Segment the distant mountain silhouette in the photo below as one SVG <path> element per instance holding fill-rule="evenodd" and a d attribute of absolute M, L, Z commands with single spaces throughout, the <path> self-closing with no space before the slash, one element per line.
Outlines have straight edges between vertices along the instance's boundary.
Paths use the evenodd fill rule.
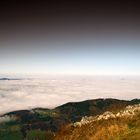
<path fill-rule="evenodd" d="M 22 79 L 14 78 L 0 78 L 0 80 L 20 80 Z"/>

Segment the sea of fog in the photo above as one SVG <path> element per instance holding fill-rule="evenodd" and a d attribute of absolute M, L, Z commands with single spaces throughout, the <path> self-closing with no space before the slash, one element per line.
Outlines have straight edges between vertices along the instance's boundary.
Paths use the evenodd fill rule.
<path fill-rule="evenodd" d="M 65 103 L 68 102 L 82 101 L 83 100 L 99 98 L 110 98 L 127 99 L 140 98 L 140 76 L 49 76 L 47 77 L 30 78 L 26 77 L 20 79 L 12 80 L 14 79 L 8 80 L 0 80 L 0 114 L 2 114 L 11 111 L 23 109 L 30 109 L 35 107 L 39 107 L 52 108 Z"/>

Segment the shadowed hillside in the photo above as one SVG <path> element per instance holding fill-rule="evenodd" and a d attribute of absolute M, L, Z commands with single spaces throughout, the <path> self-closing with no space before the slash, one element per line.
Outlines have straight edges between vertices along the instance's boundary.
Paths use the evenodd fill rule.
<path fill-rule="evenodd" d="M 38 140 L 52 140 L 56 137 L 58 132 L 70 124 L 79 121 L 85 116 L 93 116 L 100 115 L 107 111 L 111 111 L 111 112 L 115 113 L 129 105 L 132 105 L 140 103 L 140 100 L 137 99 L 129 101 L 113 99 L 97 99 L 93 100 L 89 100 L 75 103 L 68 103 L 51 110 L 49 109 L 36 108 L 31 110 L 24 110 L 12 112 L 6 114 L 0 117 L 0 140 L 21 140 L 25 139 L 29 140 L 33 140 L 38 138 Z"/>
<path fill-rule="evenodd" d="M 67 126 L 60 131 L 56 137 L 55 140 L 139 140 L 140 136 L 140 103 L 139 105 L 135 105 L 126 107 L 125 109 L 120 111 L 116 113 L 108 112 L 106 112 L 101 115 L 97 115 L 96 117 L 92 116 L 88 117 L 83 117 L 81 121 Z"/>

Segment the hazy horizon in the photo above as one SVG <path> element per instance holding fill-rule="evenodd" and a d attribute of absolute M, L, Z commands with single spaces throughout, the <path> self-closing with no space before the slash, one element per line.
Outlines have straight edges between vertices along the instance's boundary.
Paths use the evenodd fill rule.
<path fill-rule="evenodd" d="M 98 98 L 111 98 L 128 99 L 139 98 L 140 84 L 140 7 L 135 3 L 130 2 L 108 1 L 101 1 L 93 0 L 92 2 L 84 1 L 70 1 L 52 0 L 44 2 L 35 0 L 30 2 L 25 0 L 15 1 L 0 3 L 0 77 L 20 78 L 23 80 L 0 80 L 0 113 L 19 109 L 36 107 L 53 107 L 67 102 Z"/>
<path fill-rule="evenodd" d="M 140 88 L 140 76 L 50 76 L 46 77 L 34 78 L 21 77 L 21 80 L 1 80 L 0 83 L 0 103 L 1 101 L 0 114 L 1 114 L 12 111 L 24 109 L 29 109 L 37 107 L 52 108 L 63 104 L 69 102 L 76 102 L 90 99 L 103 98 L 113 98 L 126 100 L 130 100 L 136 98 L 140 98 L 139 94 Z"/>

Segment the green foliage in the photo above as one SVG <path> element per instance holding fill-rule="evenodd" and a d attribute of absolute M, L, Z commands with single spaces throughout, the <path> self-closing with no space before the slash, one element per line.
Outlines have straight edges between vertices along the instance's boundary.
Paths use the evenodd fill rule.
<path fill-rule="evenodd" d="M 33 139 L 42 140 L 51 140 L 55 137 L 54 136 L 51 132 L 49 132 L 38 130 L 30 130 L 27 134 L 27 140 L 35 140 Z"/>
<path fill-rule="evenodd" d="M 30 111 L 31 110 L 24 110 L 12 112 L 7 114 L 8 115 L 15 115 L 17 118 L 17 120 L 8 122 L 6 123 L 1 123 L 0 126 L 0 140 L 23 140 L 23 138 L 28 138 L 28 140 L 32 140 L 36 138 L 40 139 L 41 140 L 53 140 L 54 138 L 54 134 L 55 134 L 62 128 L 66 125 L 73 122 L 78 121 L 84 116 L 90 116 L 99 115 L 105 112 L 106 111 L 114 111 L 114 112 L 118 111 L 128 105 L 131 105 L 136 103 L 140 103 L 140 100 L 136 100 L 128 101 L 112 99 L 98 99 L 94 100 L 89 100 L 77 103 L 68 103 L 51 110 L 52 109 L 47 109 L 37 108 Z M 136 128 L 139 133 L 138 128 L 140 125 L 140 116 L 127 124 L 128 130 L 132 131 L 129 131 L 129 135 L 133 134 L 134 133 Z M 122 139 L 115 139 L 114 137 L 110 137 L 110 140 L 120 140 Z M 111 130 L 112 128 L 112 130 L 116 127 L 112 127 L 108 129 L 113 133 Z M 122 120 L 117 121 L 121 124 L 124 121 Z M 102 125 L 106 125 L 106 122 L 102 122 Z M 101 124 L 97 124 L 94 129 L 96 128 Z M 105 131 L 105 129 L 102 129 L 103 134 Z M 92 136 L 93 132 L 88 135 Z M 90 129 L 87 126 L 86 130 Z M 82 130 L 83 134 L 85 130 Z M 120 135 L 120 137 L 125 137 L 121 135 Z M 80 140 L 84 138 L 84 137 L 81 138 Z M 118 129 L 118 127 L 115 128 Z M 127 134 L 124 135 L 127 136 Z M 119 134 L 118 137 L 119 138 Z"/>
<path fill-rule="evenodd" d="M 20 131 L 6 131 L 1 133 L 0 134 L 0 140 L 22 140 L 22 133 L 21 135 Z"/>

